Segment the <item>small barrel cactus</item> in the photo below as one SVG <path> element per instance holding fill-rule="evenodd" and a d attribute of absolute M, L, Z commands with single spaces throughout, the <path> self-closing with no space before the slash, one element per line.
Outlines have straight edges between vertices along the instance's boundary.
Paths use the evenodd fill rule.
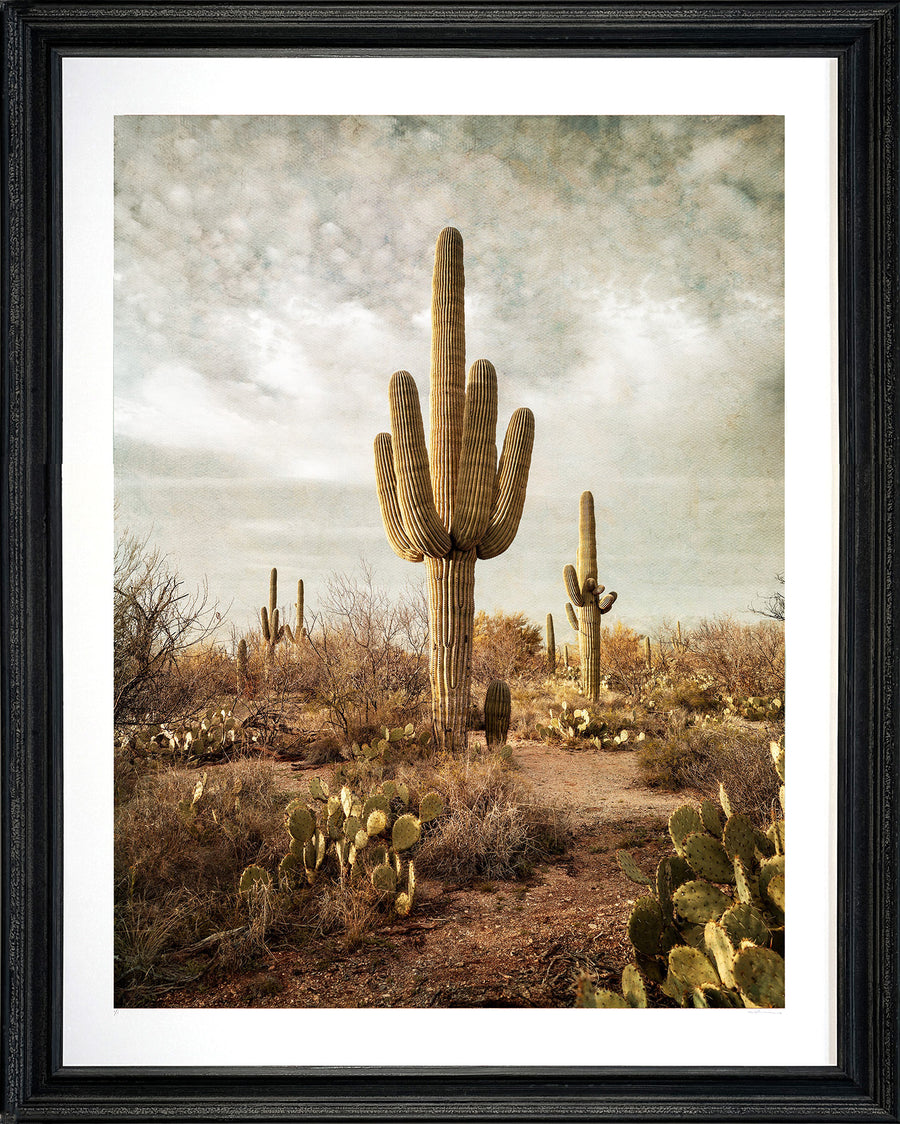
<path fill-rule="evenodd" d="M 495 680 L 489 684 L 485 698 L 484 709 L 486 741 L 489 746 L 505 744 L 509 730 L 511 711 L 511 699 L 509 686 L 505 681 Z"/>

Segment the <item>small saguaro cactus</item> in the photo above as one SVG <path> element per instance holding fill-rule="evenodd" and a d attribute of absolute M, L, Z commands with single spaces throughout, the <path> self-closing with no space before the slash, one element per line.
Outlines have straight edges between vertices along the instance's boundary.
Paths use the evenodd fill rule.
<path fill-rule="evenodd" d="M 304 623 L 304 584 L 302 579 L 298 581 L 297 590 L 296 613 L 295 623 L 292 630 L 290 624 L 285 623 L 284 628 L 285 634 L 290 642 L 294 644 L 299 644 L 305 633 Z"/>
<path fill-rule="evenodd" d="M 551 676 L 556 672 L 556 649 L 554 628 L 552 614 L 548 613 L 546 620 L 546 640 L 548 671 Z"/>
<path fill-rule="evenodd" d="M 426 446 L 418 393 L 413 377 L 403 369 L 392 374 L 389 387 L 391 433 L 379 433 L 375 440 L 377 488 L 384 526 L 391 548 L 403 559 L 415 562 L 425 560 L 429 598 L 430 675 L 434 736 L 440 748 L 451 751 L 466 749 L 474 617 L 474 575 L 476 558 L 490 559 L 504 552 L 514 539 L 523 509 L 534 435 L 534 417 L 527 407 L 513 412 L 498 461 L 496 446 L 497 380 L 494 366 L 483 358 L 471 366 L 466 384 L 465 351 L 463 244 L 459 231 L 446 227 L 437 239 L 433 278 L 430 413 L 430 451 Z"/>
<path fill-rule="evenodd" d="M 248 647 L 246 640 L 242 638 L 238 643 L 237 652 L 237 684 L 238 694 L 242 694 L 248 689 L 250 676 L 249 669 Z"/>
<path fill-rule="evenodd" d="M 651 641 L 649 635 L 644 637 L 644 644 L 645 658 L 648 672 L 652 672 L 652 658 Z"/>
<path fill-rule="evenodd" d="M 510 723 L 511 711 L 511 698 L 510 689 L 506 681 L 494 680 L 488 685 L 484 705 L 485 733 L 487 746 L 503 746 L 506 742 Z"/>
<path fill-rule="evenodd" d="M 604 595 L 605 587 L 597 582 L 596 532 L 593 495 L 586 490 L 580 498 L 579 531 L 579 544 L 577 556 L 577 569 L 570 564 L 564 568 L 564 578 L 567 592 L 571 600 L 566 609 L 569 621 L 578 633 L 581 662 L 581 690 L 593 701 L 598 701 L 600 686 L 601 616 L 609 611 L 618 596 L 614 591 Z"/>
<path fill-rule="evenodd" d="M 267 662 L 273 658 L 275 646 L 284 635 L 284 629 L 279 622 L 279 611 L 277 607 L 277 569 L 273 568 L 270 574 L 268 611 L 265 605 L 261 609 L 260 614 L 262 634 L 266 647 L 266 658 Z"/>

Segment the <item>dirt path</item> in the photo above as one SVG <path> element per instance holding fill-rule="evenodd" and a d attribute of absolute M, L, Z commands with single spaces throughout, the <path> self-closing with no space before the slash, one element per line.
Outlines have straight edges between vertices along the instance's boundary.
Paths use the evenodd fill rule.
<path fill-rule="evenodd" d="M 514 745 L 514 764 L 533 790 L 536 803 L 555 805 L 567 811 L 573 834 L 565 856 L 539 866 L 527 882 L 484 882 L 459 888 L 426 878 L 418 881 L 415 913 L 350 942 L 345 938 L 316 938 L 289 950 L 272 951 L 261 960 L 258 970 L 225 983 L 169 996 L 165 1006 L 354 1007 L 571 1007 L 578 973 L 585 969 L 603 984 L 617 987 L 621 971 L 632 957 L 624 926 L 641 889 L 622 875 L 614 854 L 619 847 L 627 848 L 648 873 L 669 850 L 665 823 L 670 811 L 691 796 L 648 789 L 641 782 L 634 751 L 571 751 L 525 741 Z M 283 766 L 298 790 L 324 768 L 299 769 Z"/>

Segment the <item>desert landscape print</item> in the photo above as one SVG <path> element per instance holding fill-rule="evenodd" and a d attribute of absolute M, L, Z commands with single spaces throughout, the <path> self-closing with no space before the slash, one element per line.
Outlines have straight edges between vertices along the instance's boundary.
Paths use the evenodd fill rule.
<path fill-rule="evenodd" d="M 115 576 L 114 580 L 115 1000 L 117 1007 L 220 1008 L 760 1008 L 785 1006 L 784 118 L 715 116 L 119 116 L 115 126 Z"/>

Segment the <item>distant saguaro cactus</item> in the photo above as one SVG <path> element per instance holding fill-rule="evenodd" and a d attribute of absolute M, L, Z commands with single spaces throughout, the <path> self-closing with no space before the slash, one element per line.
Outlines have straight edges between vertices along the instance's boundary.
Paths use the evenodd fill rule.
<path fill-rule="evenodd" d="M 249 667 L 248 648 L 246 640 L 242 638 L 238 643 L 237 652 L 237 688 L 238 694 L 243 694 L 247 689 L 249 685 Z"/>
<path fill-rule="evenodd" d="M 431 413 L 430 456 L 426 445 L 417 389 L 411 374 L 402 370 L 393 373 L 389 387 L 391 433 L 379 433 L 375 440 L 376 476 L 381 512 L 388 541 L 399 557 L 415 562 L 425 560 L 429 593 L 430 675 L 434 732 L 438 745 L 449 751 L 466 748 L 474 611 L 474 573 L 476 558 L 488 559 L 503 553 L 515 538 L 523 508 L 534 435 L 534 419 L 530 410 L 521 407 L 512 414 L 498 463 L 496 447 L 497 385 L 495 368 L 487 360 L 476 360 L 465 378 L 465 345 L 463 245 L 459 231 L 446 227 L 437 239 L 432 290 Z"/>
<path fill-rule="evenodd" d="M 495 680 L 488 685 L 484 703 L 485 737 L 488 746 L 501 745 L 506 743 L 511 717 L 511 695 L 509 686 L 505 681 Z"/>
<path fill-rule="evenodd" d="M 604 586 L 597 582 L 596 532 L 593 495 L 586 490 L 580 498 L 579 527 L 579 543 L 576 568 L 568 564 L 564 570 L 564 582 L 571 601 L 566 610 L 569 621 L 578 633 L 581 662 L 581 690 L 594 702 L 599 698 L 600 682 L 601 618 L 611 608 L 617 597 L 615 591 L 604 595 Z"/>
<path fill-rule="evenodd" d="M 556 654 L 555 635 L 552 614 L 548 613 L 546 620 L 546 640 L 548 671 L 552 676 L 556 670 Z"/>
<path fill-rule="evenodd" d="M 295 624 L 293 630 L 287 622 L 284 627 L 285 634 L 290 642 L 294 644 L 299 644 L 304 634 L 304 584 L 302 580 L 298 580 L 297 591 L 296 614 Z"/>
<path fill-rule="evenodd" d="M 651 641 L 649 635 L 644 637 L 644 646 L 646 663 L 648 671 L 652 673 L 652 660 Z"/>
<path fill-rule="evenodd" d="M 279 622 L 279 611 L 277 607 L 277 569 L 273 568 L 270 574 L 268 611 L 265 605 L 260 610 L 262 635 L 266 646 L 266 658 L 267 662 L 271 661 L 276 644 L 281 640 L 284 634 L 284 629 Z"/>

